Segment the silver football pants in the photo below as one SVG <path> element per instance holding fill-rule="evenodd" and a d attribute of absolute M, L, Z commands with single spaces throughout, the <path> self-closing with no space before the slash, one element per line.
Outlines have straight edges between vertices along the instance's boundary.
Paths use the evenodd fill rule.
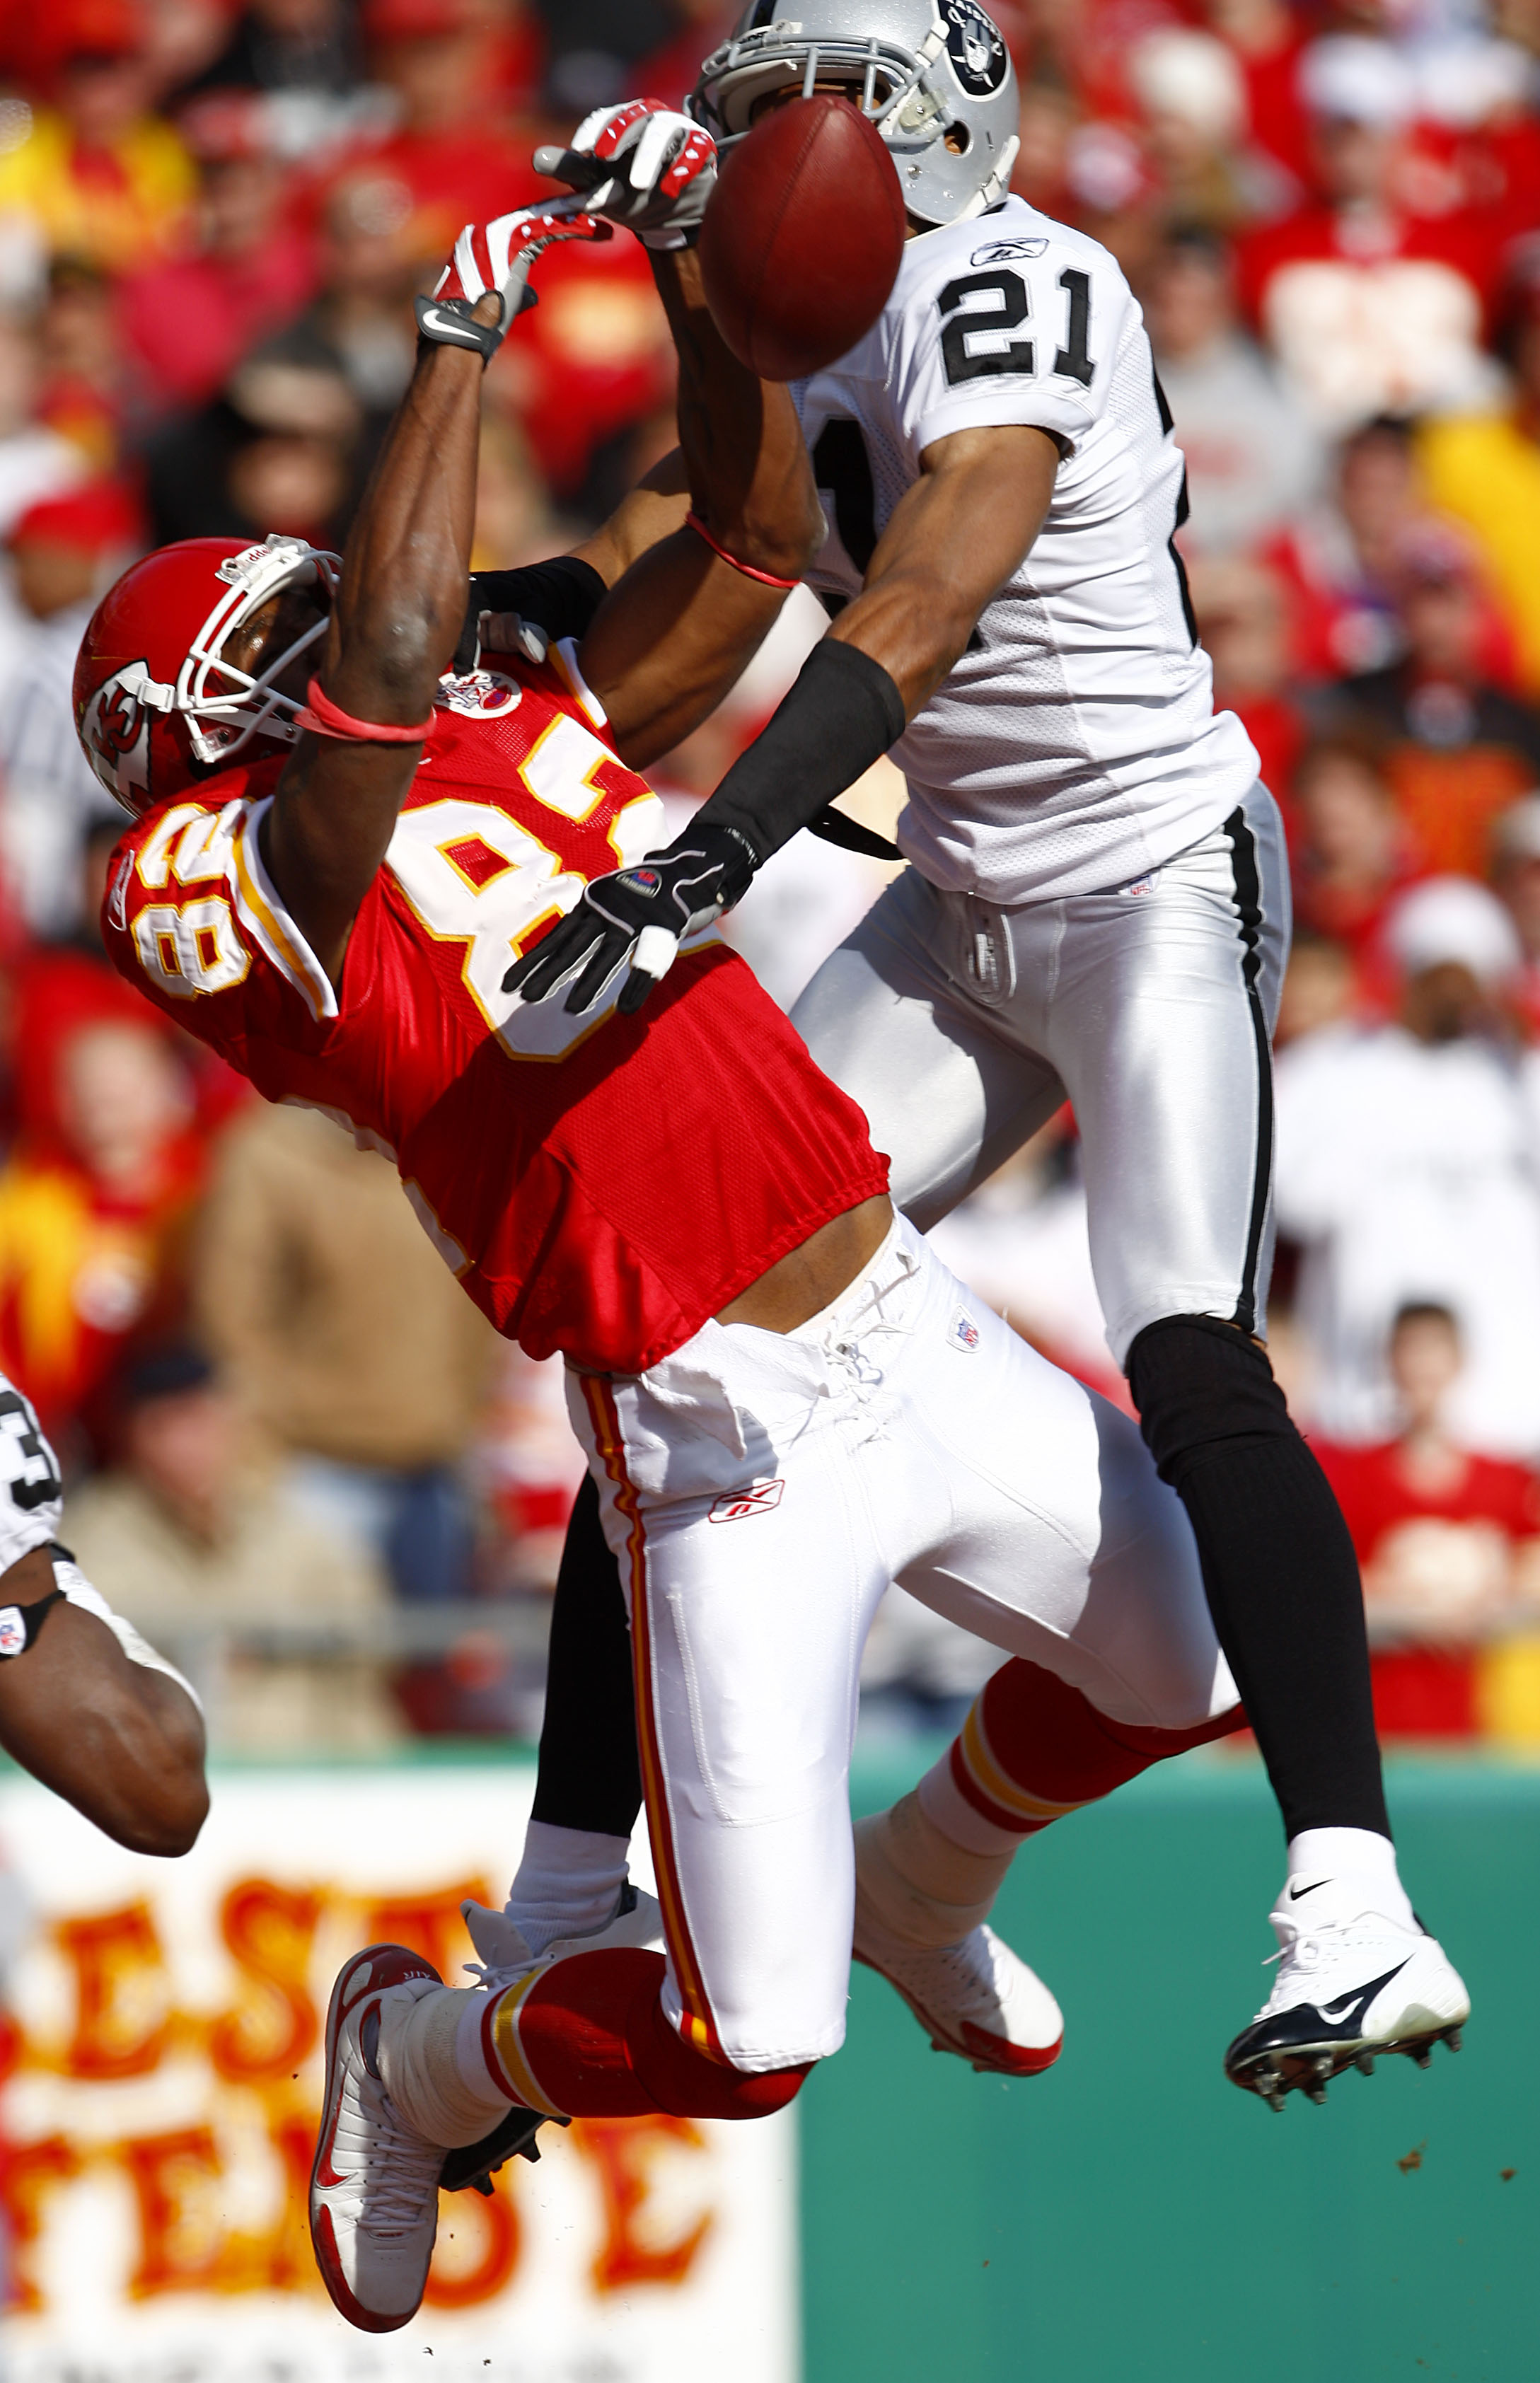
<path fill-rule="evenodd" d="M 891 1155 L 894 1201 L 926 1230 L 1016 1152 L 1069 1098 L 1082 1145 L 1092 1264 L 1112 1352 L 1121 1365 L 1136 1335 L 1158 1318 L 1191 1313 L 1222 1316 L 1262 1335 L 1273 1239 L 1271 1195 L 1273 1123 L 1270 1048 L 1289 936 L 1288 877 L 1281 820 L 1271 796 L 1259 784 L 1226 822 L 1150 875 L 1102 893 L 999 909 L 972 895 L 938 891 L 911 868 L 896 879 L 802 994 L 792 1014 L 817 1061 L 866 1111 L 876 1147 Z"/>

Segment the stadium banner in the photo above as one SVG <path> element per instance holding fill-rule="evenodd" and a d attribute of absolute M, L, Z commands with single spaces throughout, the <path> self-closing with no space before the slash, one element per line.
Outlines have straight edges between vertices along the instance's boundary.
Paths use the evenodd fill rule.
<path fill-rule="evenodd" d="M 203 1837 L 185 1860 L 156 1861 L 120 1851 L 52 1795 L 18 1775 L 0 1780 L 0 1924 L 14 1915 L 0 2092 L 0 2145 L 12 2289 L 3 2352 L 7 2383 L 366 2383 L 377 2377 L 484 2383 L 719 2383 L 729 2344 L 733 2383 L 795 2383 L 799 2365 L 795 2112 L 748 2127 L 663 2118 L 544 2128 L 540 2164 L 510 2163 L 492 2195 L 446 2196 L 426 2304 L 408 2327 L 385 2338 L 355 2333 L 333 2312 L 314 2275 L 303 2215 L 321 2086 L 321 2040 L 332 1976 L 349 1952 L 375 1939 L 402 1940 L 428 1955 L 451 1983 L 473 1955 L 458 1908 L 463 1896 L 500 1902 L 528 1810 L 534 1777 L 527 1766 L 488 1764 L 222 1772 Z"/>

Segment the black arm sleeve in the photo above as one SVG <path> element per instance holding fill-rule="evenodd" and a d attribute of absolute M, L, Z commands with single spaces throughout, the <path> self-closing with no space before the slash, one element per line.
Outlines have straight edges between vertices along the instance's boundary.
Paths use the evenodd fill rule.
<path fill-rule="evenodd" d="M 898 688 L 886 669 L 852 645 L 826 638 L 813 649 L 795 684 L 758 738 L 735 762 L 696 816 L 697 821 L 733 829 L 752 845 L 760 864 L 822 813 L 834 797 L 850 786 L 903 735 L 906 713 Z"/>
<path fill-rule="evenodd" d="M 568 554 L 516 569 L 472 574 L 466 619 L 453 661 L 457 672 L 474 667 L 478 620 L 482 611 L 515 613 L 544 630 L 551 643 L 585 636 L 608 590 L 602 576 L 590 563 Z"/>

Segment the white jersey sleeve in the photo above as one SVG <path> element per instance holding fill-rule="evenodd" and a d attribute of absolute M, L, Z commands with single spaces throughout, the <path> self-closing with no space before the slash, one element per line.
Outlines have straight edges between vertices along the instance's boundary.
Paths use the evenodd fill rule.
<path fill-rule="evenodd" d="M 1103 410 L 1132 303 L 1127 285 L 1105 253 L 1084 242 L 1084 253 L 1029 229 L 982 240 L 977 221 L 918 246 L 915 261 L 925 268 L 907 277 L 905 307 L 894 322 L 886 374 L 887 411 L 899 441 L 917 459 L 933 443 L 954 433 L 976 427 L 1020 425 L 1042 428 L 1071 454 L 1090 432 Z"/>
<path fill-rule="evenodd" d="M 185 1691 L 201 1711 L 201 1701 L 191 1683 L 110 1606 L 58 1542 L 62 1518 L 62 1487 L 57 1462 L 29 1399 L 0 1373 L 0 1656 L 14 1656 L 25 1646 L 18 1626 L 9 1635 L 5 1631 L 4 1576 L 21 1559 L 40 1547 L 54 1548 L 54 1579 L 67 1600 L 105 1622 L 131 1662 L 163 1673 Z"/>
<path fill-rule="evenodd" d="M 30 1551 L 55 1543 L 60 1528 L 62 1488 L 57 1462 L 28 1398 L 0 1373 L 0 1576 Z"/>

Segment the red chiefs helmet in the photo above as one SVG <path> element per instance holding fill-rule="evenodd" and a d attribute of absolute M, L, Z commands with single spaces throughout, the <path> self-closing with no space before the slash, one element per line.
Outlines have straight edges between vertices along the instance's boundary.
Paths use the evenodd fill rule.
<path fill-rule="evenodd" d="M 273 681 L 326 630 L 325 616 L 280 650 L 263 654 L 256 677 L 220 659 L 222 646 L 268 599 L 291 586 L 314 586 L 326 602 L 336 590 L 340 561 L 297 537 L 276 535 L 257 546 L 225 537 L 187 538 L 134 562 L 104 597 L 84 633 L 74 673 L 73 698 L 77 731 L 90 765 L 105 788 L 136 817 L 235 759 L 255 740 L 265 753 L 295 743 L 301 700 L 279 692 Z"/>

